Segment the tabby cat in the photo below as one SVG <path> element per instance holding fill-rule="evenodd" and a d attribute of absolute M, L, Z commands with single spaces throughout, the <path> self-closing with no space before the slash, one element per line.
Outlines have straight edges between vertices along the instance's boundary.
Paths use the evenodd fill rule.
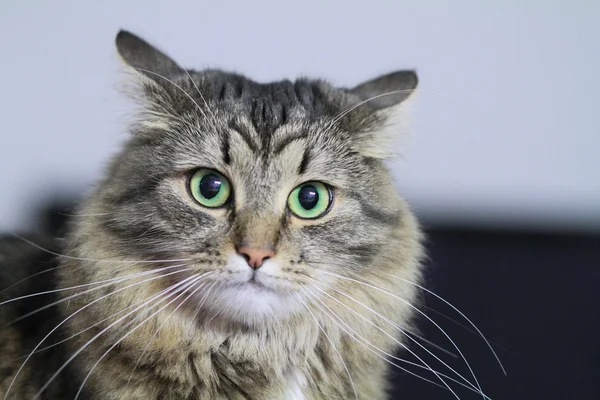
<path fill-rule="evenodd" d="M 212 69 L 199 71 L 185 70 L 164 53 L 127 31 L 118 32 L 116 48 L 131 75 L 129 92 L 140 106 L 127 143 L 111 162 L 104 177 L 80 205 L 62 241 L 35 237 L 3 239 L 0 249 L 0 311 L 0 399 L 178 400 L 183 399 L 351 399 L 374 400 L 387 398 L 389 355 L 408 344 L 421 275 L 421 234 L 415 218 L 397 192 L 385 163 L 404 117 L 405 101 L 418 85 L 415 71 L 397 71 L 350 88 L 339 88 L 321 80 L 300 79 L 261 84 L 235 73 Z"/>

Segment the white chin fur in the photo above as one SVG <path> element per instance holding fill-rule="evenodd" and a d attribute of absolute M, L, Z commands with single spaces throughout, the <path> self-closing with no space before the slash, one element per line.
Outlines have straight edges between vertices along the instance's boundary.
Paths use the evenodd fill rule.
<path fill-rule="evenodd" d="M 254 271 L 248 266 L 244 258 L 237 255 L 233 255 L 229 257 L 227 269 L 232 274 L 223 278 L 223 285 L 217 284 L 206 303 L 211 312 L 218 313 L 221 318 L 242 321 L 250 323 L 263 321 L 271 317 L 280 317 L 291 314 L 298 310 L 301 304 L 293 293 L 284 290 L 277 277 L 282 273 L 275 260 L 267 259 L 258 271 L 255 278 L 256 284 L 250 282 Z"/>

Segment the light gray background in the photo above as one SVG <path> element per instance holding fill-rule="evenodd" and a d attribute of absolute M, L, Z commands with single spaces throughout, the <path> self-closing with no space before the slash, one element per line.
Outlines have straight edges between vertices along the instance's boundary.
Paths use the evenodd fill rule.
<path fill-rule="evenodd" d="M 36 224 L 30 212 L 49 195 L 84 193 L 98 175 L 108 158 L 126 137 L 124 127 L 129 104 L 117 93 L 120 65 L 113 46 L 114 37 L 120 26 L 133 31 L 161 47 L 186 67 L 221 67 L 236 70 L 261 81 L 306 75 L 327 78 L 339 85 L 353 85 L 378 74 L 405 67 L 417 67 L 421 77 L 421 90 L 416 106 L 412 135 L 404 141 L 403 159 L 393 165 L 399 185 L 420 215 L 448 222 L 514 224 L 525 227 L 600 229 L 600 126 L 598 109 L 600 93 L 600 2 L 595 0 L 445 1 L 236 1 L 4 1 L 0 7 L 1 140 L 0 145 L 0 230 L 29 229 Z"/>

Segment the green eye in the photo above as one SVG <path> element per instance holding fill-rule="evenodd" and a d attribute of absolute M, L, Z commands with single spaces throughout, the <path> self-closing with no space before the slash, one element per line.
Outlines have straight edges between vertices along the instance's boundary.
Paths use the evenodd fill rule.
<path fill-rule="evenodd" d="M 304 183 L 295 188 L 290 194 L 288 198 L 288 206 L 291 212 L 301 219 L 314 219 L 320 217 L 328 211 L 332 203 L 332 193 L 329 187 L 321 182 L 313 181 Z"/>
<path fill-rule="evenodd" d="M 211 208 L 215 208 L 220 207 L 227 203 L 230 198 L 231 192 L 231 185 L 227 178 L 218 172 L 210 169 L 203 168 L 195 172 L 191 177 L 189 181 L 189 189 L 192 196 L 197 202 L 206 207 Z"/>

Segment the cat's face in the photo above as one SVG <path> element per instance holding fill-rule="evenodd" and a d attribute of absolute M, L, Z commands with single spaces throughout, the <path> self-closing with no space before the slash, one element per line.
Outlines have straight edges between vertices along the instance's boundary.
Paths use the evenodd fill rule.
<path fill-rule="evenodd" d="M 103 220 L 102 227 L 122 251 L 144 258 L 181 258 L 191 273 L 201 274 L 208 296 L 197 296 L 204 308 L 230 319 L 250 321 L 296 312 L 314 285 L 331 283 L 333 274 L 348 276 L 369 268 L 377 268 L 375 260 L 387 257 L 381 250 L 394 241 L 402 209 L 388 173 L 378 156 L 378 139 L 374 135 L 383 129 L 382 107 L 369 103 L 338 119 L 343 112 L 362 100 L 360 86 L 354 92 L 336 89 L 322 82 L 312 81 L 283 82 L 262 85 L 233 74 L 211 71 L 187 74 L 137 38 L 128 37 L 118 42 L 120 52 L 129 64 L 143 71 L 141 88 L 145 109 L 129 143 L 111 166 L 108 177 L 97 192 L 103 207 L 110 209 L 110 217 Z M 381 93 L 397 89 L 393 86 L 379 89 Z M 412 90 L 415 82 L 402 83 Z"/>

